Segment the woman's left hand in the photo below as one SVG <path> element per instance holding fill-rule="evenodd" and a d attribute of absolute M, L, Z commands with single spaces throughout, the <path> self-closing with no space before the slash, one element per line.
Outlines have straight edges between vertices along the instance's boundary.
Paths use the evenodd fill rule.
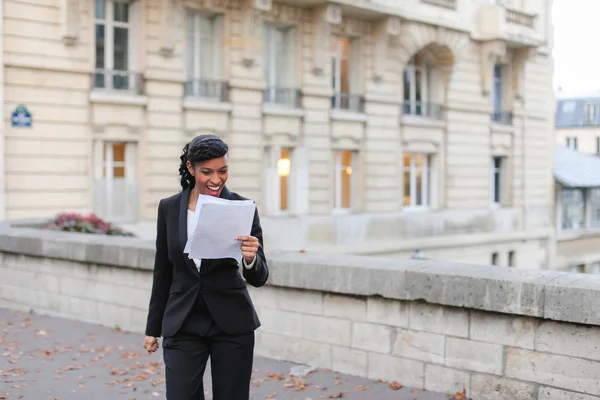
<path fill-rule="evenodd" d="M 240 236 L 235 239 L 242 241 L 241 248 L 244 259 L 247 265 L 253 262 L 260 246 L 260 244 L 257 238 L 252 236 Z"/>

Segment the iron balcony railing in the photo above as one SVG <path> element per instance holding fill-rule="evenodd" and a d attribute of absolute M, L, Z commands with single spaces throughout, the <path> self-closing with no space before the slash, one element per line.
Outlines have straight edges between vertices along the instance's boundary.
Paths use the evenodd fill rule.
<path fill-rule="evenodd" d="M 138 72 L 115 70 L 95 69 L 92 84 L 94 89 L 99 89 L 111 91 L 124 91 L 139 95 L 143 94 L 143 75 Z"/>
<path fill-rule="evenodd" d="M 509 111 L 494 111 L 491 115 L 491 120 L 496 123 L 506 125 L 512 125 L 513 123 L 513 113 Z"/>
<path fill-rule="evenodd" d="M 302 108 L 301 99 L 301 91 L 298 89 L 288 88 L 274 87 L 270 87 L 264 90 L 263 97 L 264 103 L 284 105 L 296 108 Z"/>
<path fill-rule="evenodd" d="M 229 102 L 229 86 L 227 82 L 217 80 L 201 79 L 193 79 L 185 82 L 185 95 L 191 97 L 208 98 L 217 100 L 223 102 Z"/>
<path fill-rule="evenodd" d="M 436 6 L 445 8 L 453 10 L 455 10 L 457 6 L 457 0 L 421 0 L 422 3 L 430 4 Z"/>
<path fill-rule="evenodd" d="M 346 110 L 354 112 L 363 113 L 365 112 L 365 100 L 362 95 L 345 93 L 336 93 L 332 98 L 332 108 L 335 109 Z"/>
<path fill-rule="evenodd" d="M 506 8 L 506 22 L 513 24 L 522 26 L 530 28 L 534 28 L 536 19 L 535 15 L 533 15 L 520 11 Z"/>
<path fill-rule="evenodd" d="M 403 103 L 402 107 L 403 115 L 407 115 L 423 117 L 436 120 L 442 120 L 444 117 L 444 110 L 443 105 L 434 103 L 415 101 L 409 101 Z"/>

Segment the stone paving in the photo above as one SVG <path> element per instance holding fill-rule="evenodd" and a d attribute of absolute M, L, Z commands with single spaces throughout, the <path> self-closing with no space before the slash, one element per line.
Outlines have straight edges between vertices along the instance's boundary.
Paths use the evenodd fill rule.
<path fill-rule="evenodd" d="M 0 308 L 0 399 L 53 400 L 67 400 L 78 399 L 95 400 L 116 399 L 133 400 L 165 398 L 164 370 L 161 351 L 150 355 L 141 347 L 143 336 L 105 327 L 63 319 L 22 313 Z M 449 396 L 403 387 L 397 382 L 380 382 L 340 374 L 327 370 L 319 369 L 297 377 L 290 373 L 303 368 L 290 363 L 255 357 L 251 399 L 291 400 L 346 399 L 447 400 Z M 210 400 L 210 368 L 205 375 L 206 400 Z M 465 398 L 460 395 L 452 398 Z"/>

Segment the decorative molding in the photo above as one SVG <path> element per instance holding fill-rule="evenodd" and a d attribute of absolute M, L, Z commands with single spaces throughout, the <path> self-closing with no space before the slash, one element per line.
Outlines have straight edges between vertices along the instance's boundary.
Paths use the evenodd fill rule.
<path fill-rule="evenodd" d="M 299 143 L 300 135 L 288 132 L 275 132 L 271 133 L 263 132 L 263 138 L 266 145 L 277 145 L 291 147 L 296 147 Z"/>
<path fill-rule="evenodd" d="M 349 18 L 343 18 L 340 25 L 339 29 L 341 34 L 348 36 L 360 36 L 365 35 L 370 33 L 371 29 L 371 22 L 357 19 Z"/>
<path fill-rule="evenodd" d="M 341 9 L 338 5 L 328 4 L 324 6 L 316 7 L 313 11 L 313 44 L 312 48 L 313 52 L 313 73 L 316 75 L 322 75 L 330 66 L 329 58 L 331 51 L 331 37 L 332 25 L 337 25 L 341 24 Z"/>
<path fill-rule="evenodd" d="M 534 48 L 521 48 L 511 50 L 512 56 L 512 64 L 511 62 L 512 69 L 511 73 L 512 83 L 512 87 L 515 99 L 520 100 L 524 99 L 525 67 L 527 63 L 535 60 L 537 56 L 537 50 Z"/>
<path fill-rule="evenodd" d="M 60 0 L 61 35 L 64 44 L 70 46 L 75 44 L 79 38 L 79 34 L 80 0 Z"/>
<path fill-rule="evenodd" d="M 179 0 L 160 0 L 160 13 L 161 17 L 160 36 L 161 43 L 160 50 L 160 54 L 164 57 L 170 57 L 173 55 L 176 43 L 177 31 L 177 27 L 175 22 L 176 16 L 175 7 Z"/>
<path fill-rule="evenodd" d="M 374 39 L 375 47 L 373 54 L 374 60 L 373 59 L 374 67 L 374 80 L 379 83 L 384 80 L 388 59 L 388 52 L 390 44 L 390 37 L 396 37 L 400 35 L 401 25 L 400 19 L 395 17 L 386 17 L 378 22 L 375 27 Z"/>
<path fill-rule="evenodd" d="M 348 135 L 341 136 L 332 136 L 331 139 L 332 148 L 338 150 L 359 150 L 363 142 L 363 139 L 358 137 L 352 136 L 346 136 Z"/>
<path fill-rule="evenodd" d="M 307 12 L 306 10 L 301 8 L 290 5 L 278 3 L 274 3 L 271 11 L 266 14 L 265 18 L 282 23 L 292 25 L 300 24 L 306 20 Z"/>
<path fill-rule="evenodd" d="M 491 92 L 492 86 L 494 64 L 505 59 L 507 53 L 506 44 L 502 41 L 487 41 L 480 44 L 481 81 L 482 87 L 482 93 L 485 97 Z"/>
<path fill-rule="evenodd" d="M 256 64 L 257 59 L 262 55 L 263 23 L 265 13 L 273 8 L 271 0 L 244 0 L 242 8 L 243 22 L 243 34 L 242 41 L 244 49 L 242 63 L 245 67 L 250 68 Z"/>

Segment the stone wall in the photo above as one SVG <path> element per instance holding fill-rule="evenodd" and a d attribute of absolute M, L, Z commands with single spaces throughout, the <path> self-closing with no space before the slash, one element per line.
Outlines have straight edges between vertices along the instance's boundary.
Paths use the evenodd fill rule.
<path fill-rule="evenodd" d="M 267 286 L 250 291 L 263 324 L 257 334 L 257 353 L 264 356 L 320 366 L 373 379 L 394 379 L 404 384 L 442 392 L 466 389 L 473 399 L 512 400 L 588 400 L 600 398 L 600 352 L 597 345 L 600 335 L 600 316 L 596 311 L 600 305 L 600 277 L 545 271 L 372 257 L 281 252 L 268 254 L 271 276 Z M 153 244 L 139 240 L 10 228 L 0 226 L 0 307 L 9 307 L 72 318 L 138 332 L 143 332 L 151 282 Z"/>

